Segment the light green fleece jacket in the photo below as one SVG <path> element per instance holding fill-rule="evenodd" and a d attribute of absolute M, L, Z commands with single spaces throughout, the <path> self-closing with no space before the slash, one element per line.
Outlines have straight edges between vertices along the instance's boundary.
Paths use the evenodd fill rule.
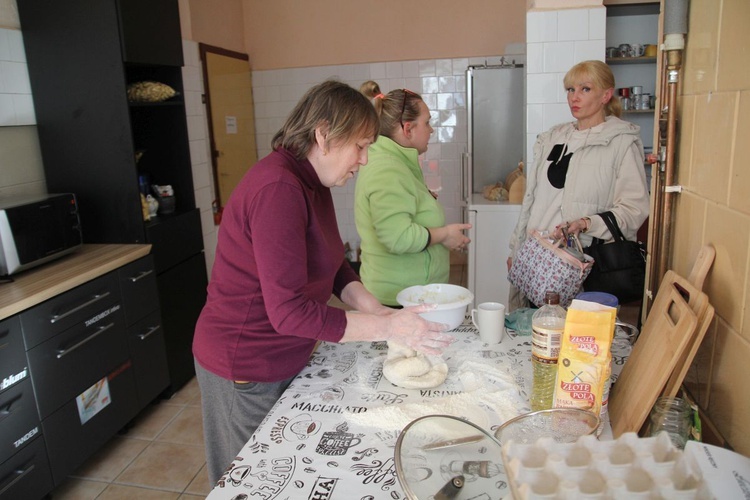
<path fill-rule="evenodd" d="M 447 283 L 449 275 L 449 251 L 441 243 L 425 248 L 428 242 L 428 228 L 445 226 L 445 216 L 443 208 L 427 189 L 419 163 L 417 149 L 403 147 L 387 137 L 381 136 L 369 149 L 369 162 L 359 170 L 355 188 L 355 222 L 361 241 L 361 266 L 360 273 L 363 284 L 383 305 L 398 305 L 396 298 L 399 291 L 410 286 L 434 283 Z"/>

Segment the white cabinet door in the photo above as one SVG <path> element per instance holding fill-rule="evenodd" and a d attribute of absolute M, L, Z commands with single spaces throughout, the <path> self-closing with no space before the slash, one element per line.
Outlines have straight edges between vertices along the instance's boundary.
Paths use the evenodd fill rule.
<path fill-rule="evenodd" d="M 479 207 L 475 210 L 469 209 L 469 221 L 473 226 L 470 232 L 471 240 L 468 267 L 468 285 L 475 297 L 475 304 L 490 301 L 503 303 L 507 305 L 509 292 L 509 284 L 507 280 L 507 267 L 506 262 L 510 252 L 508 247 L 511 235 L 516 225 L 521 205 L 509 205 L 500 206 Z"/>

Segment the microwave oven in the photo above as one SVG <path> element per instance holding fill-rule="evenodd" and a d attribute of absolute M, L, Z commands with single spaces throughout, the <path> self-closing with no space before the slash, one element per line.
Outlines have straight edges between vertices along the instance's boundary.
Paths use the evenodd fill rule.
<path fill-rule="evenodd" d="M 0 198 L 0 275 L 9 275 L 23 271 L 66 255 L 81 247 L 83 243 L 78 208 L 75 195 L 70 193 L 30 196 L 8 197 Z"/>

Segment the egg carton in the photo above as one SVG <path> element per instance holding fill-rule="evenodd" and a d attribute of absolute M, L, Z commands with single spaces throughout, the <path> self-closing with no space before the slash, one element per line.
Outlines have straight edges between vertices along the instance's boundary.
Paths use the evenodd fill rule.
<path fill-rule="evenodd" d="M 611 441 L 598 441 L 595 436 L 583 436 L 573 443 L 557 443 L 551 438 L 541 438 L 533 444 L 518 444 L 512 441 L 505 443 L 502 449 L 503 459 L 513 498 L 517 500 L 548 499 L 660 499 L 708 499 L 712 497 L 697 464 L 673 445 L 667 433 L 663 432 L 654 437 L 640 438 L 634 433 L 626 433 Z"/>

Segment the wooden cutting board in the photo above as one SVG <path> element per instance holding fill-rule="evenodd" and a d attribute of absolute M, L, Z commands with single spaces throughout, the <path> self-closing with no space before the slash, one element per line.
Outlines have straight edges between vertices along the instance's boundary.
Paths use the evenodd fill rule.
<path fill-rule="evenodd" d="M 653 305 L 631 354 L 612 389 L 608 405 L 613 434 L 615 439 L 625 432 L 639 432 L 654 403 L 661 393 L 679 360 L 683 357 L 698 324 L 698 318 L 673 281 L 665 275 Z"/>
<path fill-rule="evenodd" d="M 680 276 L 672 271 L 668 271 L 664 279 L 670 281 L 680 288 L 682 295 L 688 299 L 688 303 L 697 317 L 698 324 L 694 333 L 688 341 L 688 345 L 678 360 L 665 386 L 661 392 L 661 396 L 672 397 L 676 396 L 711 323 L 714 315 L 714 308 L 710 305 L 708 296 L 697 288 L 691 281 Z"/>

